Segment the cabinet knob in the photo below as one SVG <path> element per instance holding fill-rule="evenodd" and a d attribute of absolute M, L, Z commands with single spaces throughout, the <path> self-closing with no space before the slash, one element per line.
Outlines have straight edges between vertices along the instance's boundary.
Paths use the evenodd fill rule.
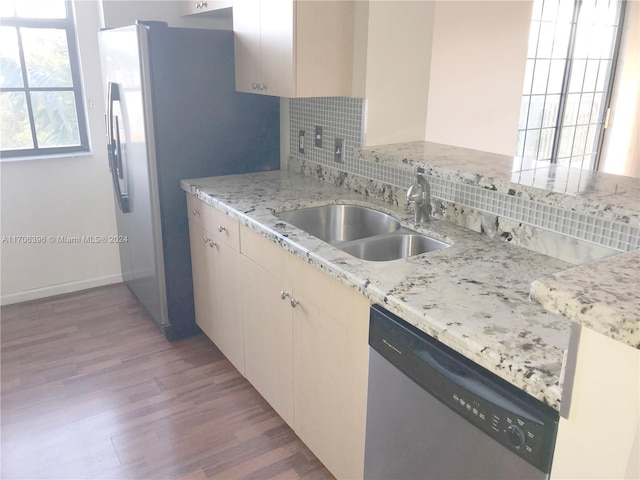
<path fill-rule="evenodd" d="M 203 236 L 203 242 L 205 243 L 209 243 L 210 241 L 210 240 L 207 236 Z"/>
<path fill-rule="evenodd" d="M 209 241 L 209 245 L 212 249 L 215 246 L 217 246 L 217 243 L 211 240 Z"/>
<path fill-rule="evenodd" d="M 289 293 L 284 291 L 282 291 L 281 290 L 280 295 L 281 300 L 285 300 L 289 295 Z"/>
<path fill-rule="evenodd" d="M 218 228 L 218 232 L 220 232 L 220 233 L 224 231 L 226 231 L 226 227 L 222 225 L 218 225 L 217 230 Z"/>
<path fill-rule="evenodd" d="M 291 297 L 290 302 L 292 308 L 297 308 L 295 307 L 301 303 L 297 300 Z"/>
<path fill-rule="evenodd" d="M 256 83 L 252 83 L 252 87 L 254 90 L 258 89 L 258 84 Z"/>
<path fill-rule="evenodd" d="M 267 86 L 266 84 L 259 84 L 259 90 L 264 91 L 262 90 L 266 90 Z"/>
<path fill-rule="evenodd" d="M 200 212 L 196 209 L 195 208 L 192 210 L 192 214 L 195 216 L 199 215 Z"/>
<path fill-rule="evenodd" d="M 201 1 L 195 3 L 196 8 L 200 9 L 208 7 L 207 6 L 207 2 Z"/>

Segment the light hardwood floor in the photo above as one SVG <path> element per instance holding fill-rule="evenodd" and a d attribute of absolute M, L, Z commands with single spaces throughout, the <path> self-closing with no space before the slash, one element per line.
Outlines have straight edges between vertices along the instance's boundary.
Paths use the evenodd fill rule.
<path fill-rule="evenodd" d="M 330 474 L 274 411 L 204 335 L 168 343 L 123 284 L 119 284 L 38 301 L 4 307 L 1 311 L 1 478 L 6 479 L 202 479 L 333 478 Z"/>

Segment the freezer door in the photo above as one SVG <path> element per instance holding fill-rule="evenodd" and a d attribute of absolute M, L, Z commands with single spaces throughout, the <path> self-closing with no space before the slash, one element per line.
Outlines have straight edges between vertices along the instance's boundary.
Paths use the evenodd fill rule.
<path fill-rule="evenodd" d="M 152 115 L 145 101 L 145 76 L 147 71 L 145 50 L 146 26 L 138 25 L 99 32 L 99 39 L 103 79 L 108 99 L 107 108 L 107 136 L 109 144 L 109 165 L 113 179 L 118 233 L 128 241 L 120 244 L 120 254 L 123 279 L 147 311 L 160 326 L 168 325 L 159 214 L 159 208 L 153 151 L 153 124 L 147 120 Z M 117 92 L 117 100 L 112 92 Z"/>

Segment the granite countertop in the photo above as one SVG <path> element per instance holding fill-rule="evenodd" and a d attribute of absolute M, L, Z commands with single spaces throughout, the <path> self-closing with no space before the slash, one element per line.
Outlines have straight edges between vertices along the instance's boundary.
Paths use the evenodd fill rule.
<path fill-rule="evenodd" d="M 365 160 L 409 169 L 413 172 L 422 166 L 428 174 L 505 193 L 516 192 L 531 200 L 556 206 L 637 227 L 640 226 L 640 179 L 554 165 L 528 170 L 520 169 L 520 158 L 428 142 L 410 142 L 361 148 L 357 154 Z M 531 284 L 531 296 L 551 312 L 559 314 L 632 347 L 640 349 L 640 297 L 637 293 L 640 287 L 640 250 L 615 255 L 559 273 L 544 276 Z"/>
<path fill-rule="evenodd" d="M 640 225 L 640 179 L 556 165 L 525 169 L 520 168 L 521 158 L 430 142 L 417 141 L 404 143 L 366 147 L 357 150 L 358 156 L 364 160 L 408 169 L 414 173 L 417 167 L 423 167 L 427 174 L 490 189 L 503 193 L 516 192 L 525 198 L 547 204 L 570 209 L 603 218 L 636 226 Z"/>
<path fill-rule="evenodd" d="M 550 311 L 566 316 L 598 332 L 635 348 L 640 348 L 640 296 L 637 291 L 640 286 L 640 249 L 635 251 L 619 254 L 601 261 L 595 262 L 543 277 L 534 281 L 531 288 L 531 296 Z"/>
<path fill-rule="evenodd" d="M 371 262 L 358 259 L 278 219 L 272 213 L 310 206 L 344 202 L 370 206 L 390 213 L 411 229 L 412 216 L 405 209 L 288 171 L 261 173 L 187 180 L 182 180 L 182 188 L 306 261 L 388 309 L 462 354 L 552 407 L 559 410 L 562 389 L 561 372 L 570 333 L 570 320 L 563 316 L 552 313 L 529 299 L 530 285 L 535 279 L 559 273 L 572 267 L 567 263 L 473 232 L 443 221 L 433 220 L 425 227 L 418 230 L 451 244 L 449 248 L 405 259 L 386 262 Z"/>

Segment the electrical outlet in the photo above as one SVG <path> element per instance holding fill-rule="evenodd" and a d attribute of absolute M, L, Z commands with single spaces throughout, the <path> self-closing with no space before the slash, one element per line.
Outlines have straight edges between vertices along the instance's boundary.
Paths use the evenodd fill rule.
<path fill-rule="evenodd" d="M 299 130 L 299 142 L 298 149 L 299 153 L 304 154 L 305 152 L 305 131 L 303 130 Z"/>
<path fill-rule="evenodd" d="M 344 162 L 343 161 L 344 140 L 339 138 L 335 138 L 334 149 L 334 161 L 340 163 Z"/>
<path fill-rule="evenodd" d="M 314 139 L 315 143 L 315 147 L 320 148 L 322 148 L 323 126 L 316 125 L 315 128 L 315 137 Z"/>

